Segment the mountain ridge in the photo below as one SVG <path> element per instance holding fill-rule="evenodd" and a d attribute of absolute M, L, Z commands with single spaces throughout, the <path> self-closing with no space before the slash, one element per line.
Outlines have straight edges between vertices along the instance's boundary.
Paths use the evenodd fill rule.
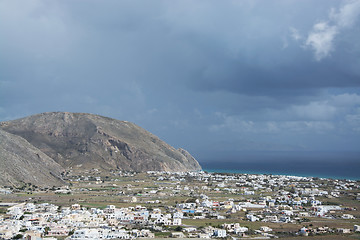
<path fill-rule="evenodd" d="M 163 141 L 151 133 L 135 124 L 127 121 L 122 121 L 98 115 L 85 113 L 55 112 L 48 112 L 29 116 L 27 117 L 0 123 L 0 128 L 7 132 L 20 136 L 39 149 L 63 167 L 66 168 L 81 170 L 94 168 L 98 168 L 106 170 L 122 170 L 145 171 L 149 170 L 166 171 L 194 171 L 201 170 L 199 163 L 186 151 L 182 149 L 176 149 Z"/>

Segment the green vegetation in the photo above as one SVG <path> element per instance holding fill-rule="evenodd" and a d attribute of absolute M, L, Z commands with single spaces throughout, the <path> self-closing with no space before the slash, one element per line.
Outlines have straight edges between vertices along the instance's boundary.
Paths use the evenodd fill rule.
<path fill-rule="evenodd" d="M 161 238 L 170 237 L 171 235 L 171 233 L 169 232 L 155 232 L 155 237 L 157 238 Z"/>

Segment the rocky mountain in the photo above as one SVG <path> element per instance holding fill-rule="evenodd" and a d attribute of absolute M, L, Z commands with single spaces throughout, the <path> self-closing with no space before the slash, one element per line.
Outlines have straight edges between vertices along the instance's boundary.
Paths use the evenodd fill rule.
<path fill-rule="evenodd" d="M 63 167 L 81 170 L 95 168 L 110 170 L 110 169 L 142 171 L 155 170 L 178 171 L 187 171 L 200 170 L 201 168 L 198 162 L 186 151 L 182 149 L 175 149 L 154 135 L 140 127 L 130 122 L 117 120 L 97 115 L 81 113 L 55 112 L 50 113 L 44 113 L 6 122 L 0 123 L 0 128 L 7 132 L 23 137 L 34 146 L 39 149 Z"/>
<path fill-rule="evenodd" d="M 61 173 L 64 169 L 52 159 L 21 137 L 6 132 L 0 129 L 0 186 L 20 186 L 25 183 L 31 183 L 38 186 L 58 186 L 66 184 L 60 179 Z"/>

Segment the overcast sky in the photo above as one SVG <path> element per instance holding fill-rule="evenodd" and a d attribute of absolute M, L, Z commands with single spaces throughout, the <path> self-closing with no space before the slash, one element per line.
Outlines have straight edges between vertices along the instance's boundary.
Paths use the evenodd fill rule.
<path fill-rule="evenodd" d="M 10 120 L 38 113 L 53 111 L 88 112 L 134 122 L 176 147 L 184 147 L 201 160 L 217 154 L 233 154 L 244 151 L 358 151 L 360 147 L 360 1 L 308 0 L 220 0 L 151 0 L 147 1 L 93 0 L 0 0 L 0 121 Z"/>

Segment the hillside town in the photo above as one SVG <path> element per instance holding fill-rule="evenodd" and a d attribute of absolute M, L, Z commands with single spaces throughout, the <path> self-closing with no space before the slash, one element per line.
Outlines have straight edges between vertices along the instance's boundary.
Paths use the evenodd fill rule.
<path fill-rule="evenodd" d="M 0 189 L 0 239 L 110 239 L 163 238 L 211 238 L 236 239 L 305 238 L 310 239 L 314 236 L 343 237 L 360 236 L 360 182 L 353 180 L 342 180 L 292 176 L 243 174 L 208 173 L 203 171 L 193 172 L 160 172 L 150 171 L 146 173 L 124 172 L 112 172 L 112 175 L 102 175 L 100 170 L 94 169 L 84 174 L 78 174 L 70 171 L 63 175 L 69 184 L 58 188 L 42 188 L 28 184 L 18 188 L 6 187 Z"/>

